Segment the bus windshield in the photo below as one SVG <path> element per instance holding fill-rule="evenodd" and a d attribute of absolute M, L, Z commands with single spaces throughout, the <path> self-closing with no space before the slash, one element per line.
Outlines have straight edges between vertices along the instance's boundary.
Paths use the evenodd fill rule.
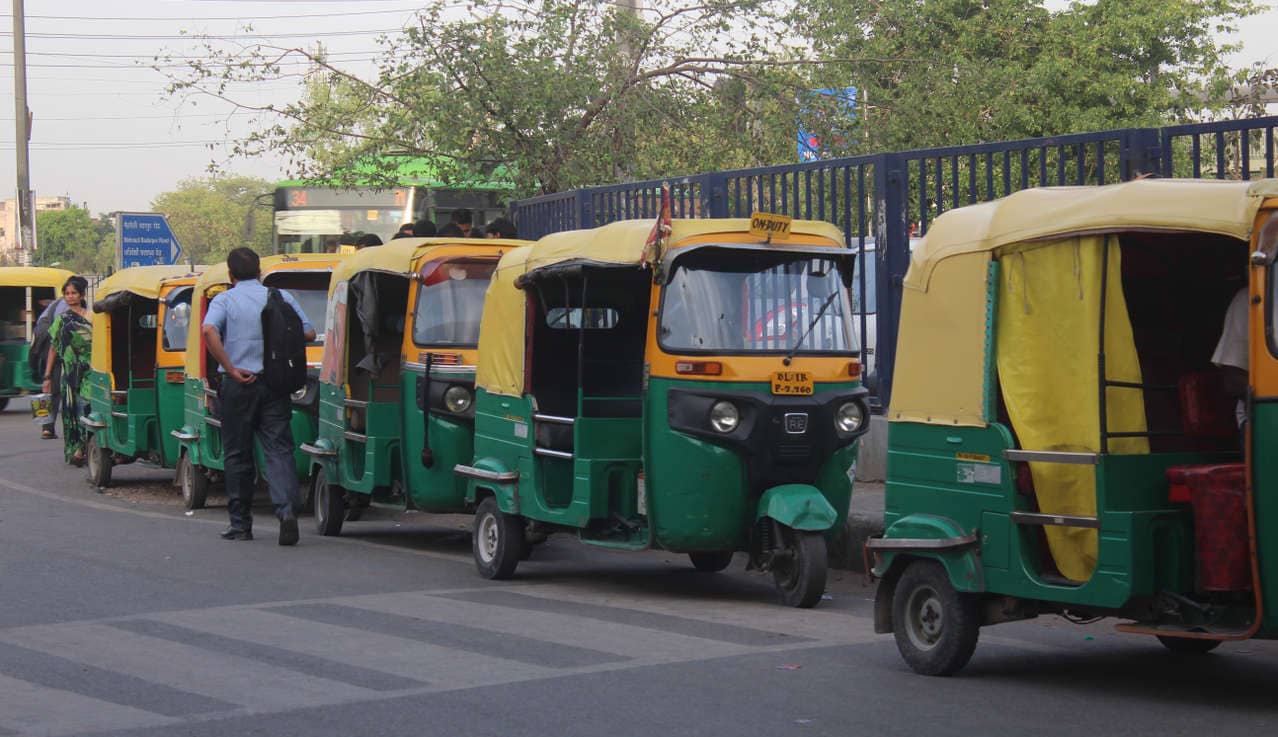
<path fill-rule="evenodd" d="M 425 278 L 419 290 L 413 323 L 413 342 L 420 346 L 435 346 L 440 345 L 472 347 L 477 345 L 485 293 L 496 265 L 493 261 L 483 262 L 447 262 L 436 265 L 428 265 L 423 270 Z"/>
<path fill-rule="evenodd" d="M 779 353 L 853 354 L 858 350 L 849 321 L 850 300 L 840 270 L 852 268 L 845 260 L 804 253 L 703 247 L 678 258 L 663 293 L 659 335 L 661 347 L 668 352 Z"/>

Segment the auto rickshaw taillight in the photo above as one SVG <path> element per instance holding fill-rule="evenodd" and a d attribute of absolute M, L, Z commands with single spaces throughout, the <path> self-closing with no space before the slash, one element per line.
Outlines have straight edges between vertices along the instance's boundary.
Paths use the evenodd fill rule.
<path fill-rule="evenodd" d="M 675 367 L 676 373 L 688 375 L 708 375 L 717 376 L 722 374 L 722 366 L 721 362 L 713 361 L 677 361 Z"/>
<path fill-rule="evenodd" d="M 851 360 L 848 365 L 848 376 L 854 378 L 859 378 L 861 375 L 861 364 L 859 360 Z"/>

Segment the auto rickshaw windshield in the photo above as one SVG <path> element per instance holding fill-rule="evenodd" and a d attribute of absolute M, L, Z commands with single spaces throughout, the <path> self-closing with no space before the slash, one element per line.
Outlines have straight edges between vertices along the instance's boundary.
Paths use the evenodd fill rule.
<path fill-rule="evenodd" d="M 288 293 L 296 299 L 309 321 L 316 327 L 317 333 L 316 340 L 308 344 L 314 346 L 323 344 L 325 338 L 324 329 L 324 317 L 326 313 L 327 293 L 327 284 L 321 287 L 313 289 L 301 288 L 284 288 Z"/>
<path fill-rule="evenodd" d="M 486 262 L 446 262 L 430 271 L 419 289 L 413 325 L 413 342 L 420 346 L 449 345 L 466 347 L 477 345 L 485 294 L 497 262 L 491 260 Z"/>
<path fill-rule="evenodd" d="M 659 341 L 663 350 L 673 353 L 704 352 L 734 353 L 777 352 L 852 354 L 859 350 L 848 318 L 851 312 L 846 284 L 850 281 L 852 264 L 849 260 L 809 253 L 710 247 L 699 248 L 677 258 L 664 291 L 660 318 Z"/>

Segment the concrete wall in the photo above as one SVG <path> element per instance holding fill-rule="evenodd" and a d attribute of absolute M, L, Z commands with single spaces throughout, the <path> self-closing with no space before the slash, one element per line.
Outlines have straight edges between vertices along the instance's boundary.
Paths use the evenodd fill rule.
<path fill-rule="evenodd" d="M 871 419 L 870 431 L 860 439 L 856 477 L 858 482 L 881 482 L 885 480 L 886 474 L 887 436 L 888 422 L 886 418 L 880 415 L 874 415 Z"/>

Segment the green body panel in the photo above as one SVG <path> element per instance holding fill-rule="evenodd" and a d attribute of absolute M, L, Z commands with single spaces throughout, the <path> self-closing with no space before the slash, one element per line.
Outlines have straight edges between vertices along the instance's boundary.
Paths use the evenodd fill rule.
<path fill-rule="evenodd" d="M 338 454 L 323 461 L 331 479 L 349 491 L 373 495 L 375 501 L 386 501 L 424 511 L 442 513 L 462 512 L 469 508 L 466 479 L 453 472 L 457 464 L 470 464 L 473 458 L 473 430 L 467 421 L 431 413 L 429 434 L 434 463 L 429 469 L 420 462 L 425 433 L 423 413 L 416 405 L 417 378 L 422 375 L 420 370 L 406 369 L 401 374 L 397 401 L 372 401 L 364 410 L 363 442 L 346 438 L 348 422 L 343 388 L 325 384 L 320 386 L 320 415 L 313 433 L 323 447 L 336 449 Z M 436 376 L 435 380 L 473 386 L 473 373 Z M 388 489 L 398 481 L 406 492 L 405 496 L 391 496 Z"/>
<path fill-rule="evenodd" d="M 114 404 L 111 395 L 111 375 L 105 372 L 91 371 L 86 382 L 86 391 L 93 419 L 106 424 L 106 428 L 95 431 L 100 446 L 127 458 L 137 458 L 170 467 L 175 463 L 176 457 L 165 457 L 164 443 L 160 440 L 159 394 L 162 385 L 148 379 L 142 386 L 126 388 L 126 402 Z M 177 400 L 166 393 L 166 399 Z"/>
<path fill-rule="evenodd" d="M 765 382 L 706 382 L 652 378 L 644 400 L 645 418 L 578 418 L 573 428 L 573 460 L 536 455 L 530 398 L 495 395 L 479 390 L 476 398 L 475 465 L 520 472 L 517 496 L 502 504 L 502 509 L 530 519 L 580 529 L 583 541 L 611 547 L 630 548 L 654 546 L 676 552 L 746 550 L 761 502 L 747 491 L 745 462 L 738 451 L 671 430 L 667 424 L 668 390 L 675 387 L 709 390 L 769 392 Z M 850 474 L 856 463 L 856 442 L 833 452 L 818 471 L 816 486 L 794 485 L 824 500 L 817 529 L 837 528 L 846 516 L 852 485 Z M 607 522 L 621 518 L 632 528 L 625 540 L 604 530 Z M 497 493 L 500 501 L 504 492 L 489 483 L 470 481 L 470 499 L 481 489 Z M 641 508 L 638 478 L 644 472 L 646 508 Z M 778 496 L 779 511 L 797 491 L 788 489 Z M 843 385 L 818 385 L 817 393 L 847 388 Z M 803 518 L 794 511 L 776 512 L 792 519 Z M 813 517 L 804 525 L 817 525 Z"/>
<path fill-rule="evenodd" d="M 11 397 L 26 393 L 39 393 L 42 387 L 40 383 L 34 382 L 30 374 L 29 358 L 29 344 L 25 341 L 2 341 L 0 345 L 0 397 Z"/>
<path fill-rule="evenodd" d="M 817 531 L 825 531 L 831 529 L 838 516 L 835 510 L 817 488 L 803 484 L 786 484 L 768 489 L 761 497 L 756 518 L 760 519 L 767 517 L 796 530 Z"/>
<path fill-rule="evenodd" d="M 1167 502 L 1166 468 L 1177 465 L 1223 462 L 1229 459 L 1218 454 L 1172 453 L 1102 456 L 1096 470 L 1099 517 L 1098 564 L 1090 580 L 1076 586 L 1042 578 L 1040 527 L 1012 524 L 1010 513 L 1031 510 L 1031 500 L 1016 490 L 1014 465 L 1002 459 L 1004 450 L 1013 447 L 1009 431 L 997 423 L 985 428 L 957 428 L 908 423 L 890 424 L 885 522 L 888 538 L 920 537 L 918 518 L 945 518 L 953 527 L 934 533 L 951 537 L 978 533 L 976 552 L 982 576 L 969 576 L 967 557 L 910 551 L 909 557 L 936 557 L 949 567 L 951 579 L 959 589 L 1106 608 L 1120 608 L 1133 599 L 1166 590 L 1187 593 L 1193 590 L 1193 531 L 1189 505 Z M 885 574 L 897 555 L 885 555 L 876 571 Z"/>
<path fill-rule="evenodd" d="M 1252 405 L 1253 493 L 1254 497 L 1257 552 L 1264 613 L 1263 628 L 1269 636 L 1278 635 L 1278 455 L 1269 450 L 1278 442 L 1278 403 L 1258 402 Z"/>
<path fill-rule="evenodd" d="M 181 428 L 184 423 L 185 378 L 183 371 L 179 366 L 158 370 L 156 387 L 157 397 L 158 429 L 157 438 L 163 467 L 174 468 L 178 458 L 179 444 L 177 439 L 172 435 L 172 431 Z M 184 378 L 181 382 L 169 382 L 166 375 L 174 373 Z"/>

